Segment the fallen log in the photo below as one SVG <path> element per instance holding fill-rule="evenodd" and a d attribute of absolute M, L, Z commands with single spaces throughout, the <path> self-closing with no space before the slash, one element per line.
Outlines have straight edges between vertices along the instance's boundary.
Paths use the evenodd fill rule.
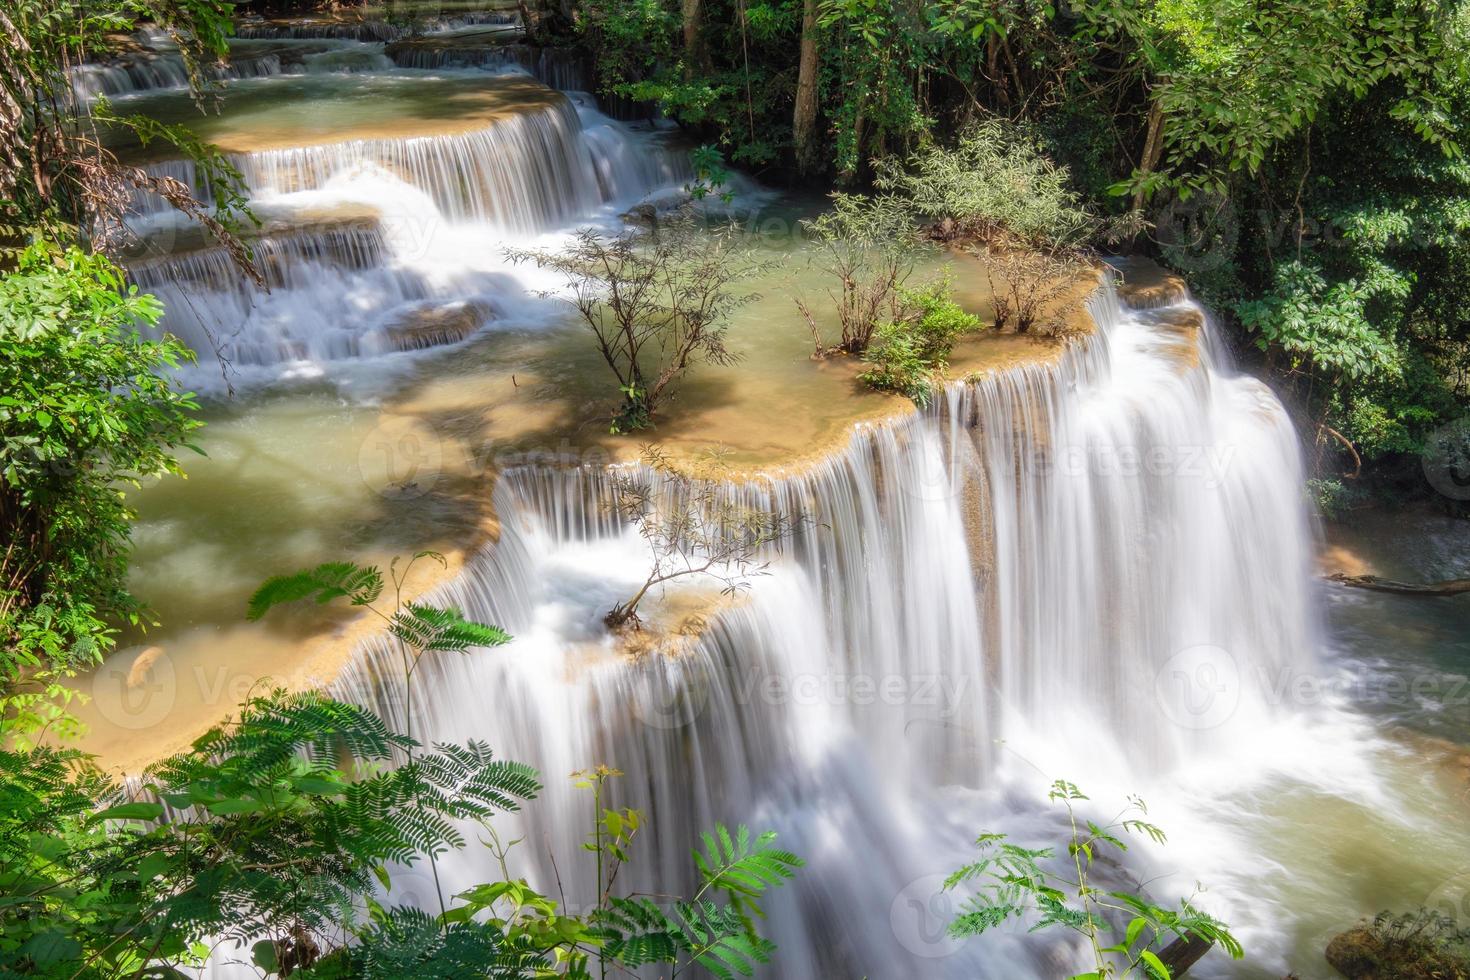
<path fill-rule="evenodd" d="M 1213 944 L 1211 940 L 1192 934 L 1175 939 L 1157 955 L 1169 972 L 1169 976 L 1175 980 L 1179 978 L 1211 949 Z"/>
<path fill-rule="evenodd" d="M 1329 580 L 1352 587 L 1394 594 L 1417 596 L 1449 596 L 1470 593 L 1470 579 L 1456 579 L 1426 584 L 1414 584 L 1381 579 L 1372 575 L 1364 575 L 1352 576 L 1340 573 L 1325 576 Z"/>

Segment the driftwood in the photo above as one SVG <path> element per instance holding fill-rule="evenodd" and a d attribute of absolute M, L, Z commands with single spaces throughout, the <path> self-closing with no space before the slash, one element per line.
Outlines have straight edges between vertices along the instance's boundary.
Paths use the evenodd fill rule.
<path fill-rule="evenodd" d="M 1190 934 L 1176 939 L 1158 954 L 1160 961 L 1168 968 L 1170 978 L 1179 978 L 1211 949 L 1213 944 L 1211 940 Z"/>
<path fill-rule="evenodd" d="M 1339 573 L 1326 576 L 1329 580 L 1352 587 L 1387 593 L 1417 596 L 1449 596 L 1470 593 L 1470 579 L 1456 579 L 1426 584 L 1413 584 L 1381 579 L 1376 576 L 1368 575 L 1351 576 Z"/>

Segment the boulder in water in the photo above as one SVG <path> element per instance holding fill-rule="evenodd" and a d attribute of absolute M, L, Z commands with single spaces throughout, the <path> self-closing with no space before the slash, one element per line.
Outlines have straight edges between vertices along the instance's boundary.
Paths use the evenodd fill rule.
<path fill-rule="evenodd" d="M 1399 916 L 1382 913 L 1370 922 L 1365 921 L 1334 937 L 1326 947 L 1325 958 L 1332 967 L 1349 980 L 1470 980 L 1470 951 L 1466 934 L 1455 930 L 1453 921 L 1435 912 L 1421 910 Z"/>
<path fill-rule="evenodd" d="M 436 306 L 424 306 L 414 309 L 387 326 L 386 331 L 394 347 L 399 350 L 414 350 L 457 343 L 465 339 L 480 328 L 494 314 L 489 305 L 478 301 L 465 301 Z"/>

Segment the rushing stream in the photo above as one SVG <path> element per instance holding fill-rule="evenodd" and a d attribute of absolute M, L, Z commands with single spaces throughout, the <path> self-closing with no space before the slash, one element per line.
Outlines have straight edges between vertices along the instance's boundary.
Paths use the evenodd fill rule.
<path fill-rule="evenodd" d="M 626 887 L 667 894 L 690 884 L 689 845 L 717 820 L 774 829 L 809 865 L 770 905 L 766 929 L 780 948 L 768 976 L 1052 978 L 1083 967 L 1080 948 L 1018 929 L 959 945 L 942 936 L 958 897 L 939 888 L 981 830 L 1002 830 L 1029 844 L 1058 843 L 1063 814 L 1041 802 L 1052 778 L 1075 780 L 1110 817 L 1127 794 L 1142 794 L 1171 840 L 1130 850 L 1128 871 L 1161 900 L 1190 896 L 1234 925 L 1250 955 L 1242 966 L 1211 955 L 1190 976 L 1327 980 L 1324 942 L 1365 914 L 1435 903 L 1458 909 L 1469 891 L 1466 744 L 1470 742 L 1463 599 L 1431 607 L 1318 587 L 1297 433 L 1266 386 L 1233 370 L 1200 308 L 1182 292 L 1133 309 L 1110 273 L 1087 303 L 1097 331 L 1061 352 L 953 383 L 927 412 L 859 424 L 837 452 L 765 479 L 728 479 L 720 492 L 785 514 L 798 529 L 743 596 L 712 597 L 705 582 L 670 589 L 661 601 L 701 612 L 676 656 L 626 657 L 600 619 L 643 580 L 647 546 L 608 515 L 605 465 L 519 462 L 500 471 L 492 493 L 499 534 L 434 595 L 516 635 L 511 646 L 433 662 L 416 682 L 412 731 L 421 741 L 480 739 L 541 771 L 547 788 L 524 820 L 504 820 L 512 871 L 578 907 L 596 890 L 579 852 L 588 802 L 563 776 L 598 762 L 621 768 L 614 801 L 650 814 Z M 577 66 L 482 43 L 505 17 L 465 15 L 435 26 L 482 41 L 386 54 L 382 36 L 328 23 L 243 29 L 223 113 L 196 126 L 232 155 L 264 223 L 256 251 L 270 290 L 243 283 L 218 249 L 189 246 L 188 233 L 159 211 L 138 218 L 150 242 L 130 270 L 168 305 L 167 325 L 202 354 L 187 381 L 215 393 L 223 357 L 237 398 L 217 404 L 202 489 L 160 487 L 142 494 L 140 578 L 187 662 L 248 655 L 267 634 L 230 632 L 251 577 L 350 553 L 391 554 L 433 543 L 438 510 L 412 494 L 389 504 L 347 484 L 377 407 L 410 377 L 494 405 L 488 375 L 507 375 L 528 343 L 540 358 L 595 372 L 535 270 L 506 261 L 505 244 L 555 244 L 579 224 L 611 225 L 635 202 L 677 195 L 689 165 L 661 128 L 614 122 L 583 92 Z M 168 120 L 192 113 L 175 57 L 162 49 L 149 59 L 82 70 L 80 95 L 109 94 Z M 330 686 L 406 728 L 396 658 L 369 638 Z M 490 852 L 474 847 L 440 863 L 448 893 L 499 874 Z M 284 672 L 299 636 L 272 634 L 256 675 Z M 1368 556 L 1399 531 L 1363 529 L 1353 547 Z M 393 898 L 429 904 L 429 888 L 410 874 Z M 198 183 L 188 166 L 140 156 L 154 172 Z M 771 371 L 806 360 L 770 340 Z M 203 567 L 222 575 L 199 599 Z M 707 377 L 690 390 L 718 399 Z"/>

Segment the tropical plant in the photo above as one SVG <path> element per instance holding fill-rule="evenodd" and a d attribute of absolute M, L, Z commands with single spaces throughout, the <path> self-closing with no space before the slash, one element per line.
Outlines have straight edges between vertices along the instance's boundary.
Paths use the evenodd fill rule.
<path fill-rule="evenodd" d="M 1244 954 L 1239 944 L 1224 925 L 1185 899 L 1173 909 L 1158 905 L 1139 891 L 1112 889 L 1100 884 L 1102 862 L 1128 850 L 1127 835 L 1141 835 L 1160 845 L 1167 839 L 1161 829 L 1146 821 L 1147 807 L 1135 796 L 1112 820 L 1102 824 L 1081 817 L 1077 809 L 1090 801 L 1073 783 L 1058 779 L 1047 797 L 1065 807 L 1070 831 L 1063 856 L 1050 847 L 1030 848 L 1015 844 L 1004 834 L 984 833 L 975 842 L 982 856 L 947 877 L 946 889 L 973 888 L 948 932 L 959 939 L 979 935 L 1014 919 L 1029 921 L 1031 931 L 1059 928 L 1078 933 L 1087 941 L 1093 968 L 1071 980 L 1143 977 L 1153 980 L 1170 980 L 1183 970 L 1165 944 L 1179 940 L 1196 941 L 1196 950 L 1217 945 L 1236 960 Z M 1182 951 L 1189 943 L 1171 948 Z"/>
<path fill-rule="evenodd" d="M 901 317 L 880 326 L 863 358 L 871 365 L 860 377 L 863 381 L 878 389 L 898 392 L 909 397 L 922 407 L 929 403 L 955 344 L 964 335 L 980 328 L 979 318 L 964 311 L 952 297 L 952 279 L 946 276 L 914 289 L 900 290 Z"/>
<path fill-rule="evenodd" d="M 171 975 L 173 966 L 199 962 L 211 938 L 255 943 L 257 963 L 269 948 L 276 961 L 304 968 L 351 927 L 362 898 L 386 875 L 386 867 L 464 845 L 453 820 L 483 820 L 493 813 L 516 808 L 539 789 L 533 770 L 495 758 L 483 744 L 441 747 L 401 766 L 384 768 L 394 751 L 414 746 L 369 713 L 313 693 L 275 692 L 251 698 L 236 717 L 210 730 L 187 751 L 149 767 L 136 790 L 113 787 L 76 751 L 0 752 L 7 791 L 0 795 L 0 876 L 9 899 L 0 913 L 0 961 L 11 971 L 46 976 L 121 977 Z M 354 760 L 349 770 L 338 769 L 343 751 Z"/>
<path fill-rule="evenodd" d="M 0 279 L 0 526 L 6 546 L 0 557 L 0 670 L 8 684 L 24 669 L 72 667 L 95 662 L 114 641 L 116 619 L 145 623 L 146 613 L 126 589 L 125 576 L 131 513 L 119 487 L 179 469 L 171 450 L 185 446 L 197 425 L 195 399 L 171 381 L 168 371 L 193 357 L 174 338 L 148 339 L 142 332 L 155 325 L 162 311 L 155 300 L 125 285 L 123 273 L 103 256 L 38 244 L 24 250 L 14 271 Z"/>
<path fill-rule="evenodd" d="M 117 788 L 76 750 L 0 750 L 0 946 L 0 969 L 14 975 L 95 980 L 181 976 L 226 943 L 240 948 L 262 974 L 307 978 L 492 977 L 507 980 L 558 975 L 576 978 L 664 963 L 675 977 L 696 964 L 721 978 L 750 974 L 774 949 L 752 924 L 762 895 L 791 877 L 801 859 L 773 846 L 773 835 L 717 827 L 693 856 L 699 886 L 692 898 L 665 904 L 613 893 L 613 882 L 643 821 L 635 810 L 602 810 L 600 790 L 594 797 L 596 826 L 588 845 L 599 865 L 599 900 L 584 914 L 572 915 L 521 879 L 506 878 L 468 889 L 441 913 L 383 903 L 397 869 L 466 846 L 462 823 L 478 824 L 495 841 L 492 817 L 519 809 L 541 789 L 534 769 L 497 758 L 481 743 L 424 748 L 365 711 L 318 694 L 277 691 L 251 698 L 236 717 L 210 730 L 183 753 L 149 767 L 137 787 Z M 617 771 L 601 767 L 577 778 L 599 784 Z"/>

